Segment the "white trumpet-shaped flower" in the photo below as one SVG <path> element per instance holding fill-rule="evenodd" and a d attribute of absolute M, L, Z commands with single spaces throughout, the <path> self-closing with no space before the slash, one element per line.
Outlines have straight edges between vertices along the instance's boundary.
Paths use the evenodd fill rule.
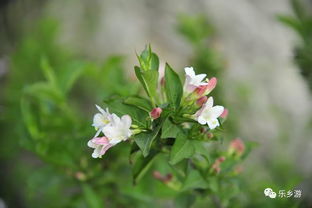
<path fill-rule="evenodd" d="M 207 85 L 207 82 L 203 81 L 206 76 L 206 74 L 200 74 L 196 75 L 194 71 L 193 67 L 186 67 L 184 68 L 186 76 L 185 74 L 185 76 L 184 91 L 185 93 L 189 93 L 193 92 L 196 88 L 202 85 Z"/>
<path fill-rule="evenodd" d="M 95 149 L 94 150 L 92 154 L 93 159 L 94 158 L 100 158 L 108 149 L 122 141 L 126 140 L 130 137 L 132 133 L 130 129 L 132 121 L 130 116 L 129 115 L 125 115 L 120 118 L 115 114 L 110 114 L 109 115 L 108 110 L 104 111 L 100 108 L 98 107 L 102 115 L 98 115 L 95 119 L 97 121 L 93 123 L 98 124 L 97 127 L 99 129 L 95 137 L 92 139 L 88 141 L 88 146 Z M 106 115 L 107 113 L 107 117 L 104 117 L 110 122 L 103 122 L 96 119 L 100 118 L 103 118 L 101 117 Z M 101 133 L 99 132 L 103 132 L 104 136 L 102 137 L 96 137 Z"/>
<path fill-rule="evenodd" d="M 196 112 L 194 116 L 199 123 L 203 125 L 208 124 L 209 128 L 212 129 L 213 129 L 220 125 L 218 120 L 217 118 L 223 113 L 224 109 L 224 107 L 222 106 L 213 106 L 213 98 L 211 97 L 209 97 L 206 103 Z"/>
<path fill-rule="evenodd" d="M 97 132 L 96 133 L 94 137 L 97 137 L 103 129 L 106 126 L 111 123 L 112 119 L 112 114 L 109 113 L 108 108 L 106 108 L 106 111 L 97 105 L 96 106 L 100 113 L 96 113 L 93 118 L 93 122 L 92 126 L 94 126 Z"/>

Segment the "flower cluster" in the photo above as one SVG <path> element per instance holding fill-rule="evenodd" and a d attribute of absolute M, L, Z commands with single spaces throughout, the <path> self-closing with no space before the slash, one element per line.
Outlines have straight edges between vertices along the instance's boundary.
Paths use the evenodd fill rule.
<path fill-rule="evenodd" d="M 149 99 L 139 96 L 115 98 L 105 102 L 106 110 L 96 105 L 99 112 L 94 115 L 92 125 L 96 130 L 96 134 L 92 139 L 88 141 L 88 146 L 94 149 L 92 157 L 97 158 L 103 156 L 108 149 L 122 141 L 128 140 L 131 136 L 131 144 L 135 146 L 132 149 L 141 150 L 143 157 L 146 157 L 158 139 L 163 138 L 172 138 L 176 141 L 180 135 L 187 139 L 204 140 L 210 134 L 209 138 L 215 137 L 210 131 L 220 126 L 219 118 L 225 118 L 228 112 L 223 106 L 218 105 L 214 106 L 214 101 L 213 97 L 207 97 L 216 86 L 218 80 L 214 77 L 208 79 L 206 74 L 196 74 L 193 67 L 185 67 L 185 80 L 183 86 L 177 73 L 167 63 L 165 67 L 165 74 L 159 84 L 159 60 L 156 54 L 152 52 L 150 47 L 144 50 L 138 58 L 140 66 L 134 66 L 135 74 L 142 85 Z M 179 146 L 178 142 L 173 145 L 169 145 L 172 157 L 171 162 L 175 163 L 184 159 L 178 155 L 179 151 L 175 146 Z M 115 114 L 109 112 L 109 109 L 119 113 L 120 118 Z M 166 143 L 158 143 L 158 145 L 166 145 Z M 204 131 L 200 131 L 201 127 Z M 161 147 L 156 148 L 161 150 Z M 201 125 L 208 125 L 206 127 Z"/>
<path fill-rule="evenodd" d="M 217 105 L 213 107 L 213 97 L 206 98 L 207 96 L 215 87 L 217 83 L 217 79 L 214 77 L 210 79 L 205 79 L 206 74 L 202 74 L 196 75 L 194 71 L 193 67 L 188 67 L 184 68 L 186 76 L 184 86 L 184 96 L 188 99 L 194 100 L 193 98 L 197 99 L 196 104 L 201 107 L 193 116 L 198 122 L 203 125 L 207 124 L 210 129 L 214 129 L 220 125 L 218 119 L 223 113 L 227 113 L 227 110 L 222 106 Z"/>
<path fill-rule="evenodd" d="M 95 135 L 92 139 L 88 141 L 88 146 L 94 149 L 92 156 L 93 158 L 97 158 L 102 156 L 111 147 L 119 143 L 119 142 L 127 140 L 131 135 L 132 133 L 130 129 L 132 121 L 131 117 L 128 115 L 124 115 L 120 118 L 115 114 L 110 114 L 107 108 L 106 111 L 97 105 L 96 106 L 100 113 L 95 114 L 93 118 L 93 122 L 92 126 L 94 126 L 97 131 Z M 105 135 L 101 137 L 98 137 L 101 133 Z"/>

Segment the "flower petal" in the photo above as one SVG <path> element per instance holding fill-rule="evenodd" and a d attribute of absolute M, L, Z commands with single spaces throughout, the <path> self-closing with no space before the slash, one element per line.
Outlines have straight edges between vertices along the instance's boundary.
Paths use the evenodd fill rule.
<path fill-rule="evenodd" d="M 185 67 L 184 70 L 187 76 L 194 77 L 195 75 L 195 73 L 193 67 Z"/>
<path fill-rule="evenodd" d="M 219 127 L 219 123 L 217 119 L 215 119 L 207 121 L 207 123 L 210 129 L 215 129 L 218 125 Z"/>
<path fill-rule="evenodd" d="M 96 127 L 97 128 L 98 128 L 103 125 L 103 115 L 99 113 L 98 113 L 94 115 L 93 118 L 93 122 L 92 126 Z"/>
<path fill-rule="evenodd" d="M 205 108 L 212 108 L 214 102 L 213 97 L 209 97 L 206 103 L 205 104 Z"/>
<path fill-rule="evenodd" d="M 211 112 L 212 110 L 212 115 L 214 118 L 218 118 L 223 112 L 224 111 L 224 107 L 222 106 L 217 105 L 217 106 L 212 107 L 212 108 Z"/>
<path fill-rule="evenodd" d="M 99 146 L 95 148 L 92 154 L 93 159 L 94 158 L 97 158 L 101 156 L 100 153 L 102 148 L 103 147 Z"/>
<path fill-rule="evenodd" d="M 92 138 L 91 140 L 89 140 L 87 144 L 88 146 L 88 147 L 92 148 L 96 148 L 98 145 L 92 142 Z"/>
<path fill-rule="evenodd" d="M 203 125 L 206 124 L 206 120 L 201 116 L 199 116 L 197 120 L 199 123 Z"/>
<path fill-rule="evenodd" d="M 93 143 L 99 145 L 104 145 L 109 144 L 109 142 L 108 138 L 104 136 L 105 137 L 101 137 L 93 138 L 92 141 Z"/>
<path fill-rule="evenodd" d="M 114 147 L 114 145 L 107 143 L 109 144 L 103 145 L 101 150 L 100 155 L 104 155 L 108 149 L 112 147 L 113 145 Z"/>
<path fill-rule="evenodd" d="M 128 115 L 123 115 L 121 118 L 121 122 L 122 122 L 125 128 L 130 128 L 132 121 L 131 117 Z"/>
<path fill-rule="evenodd" d="M 99 112 L 103 113 L 101 114 L 106 114 L 105 110 L 103 110 L 100 106 L 96 105 L 95 105 Z"/>

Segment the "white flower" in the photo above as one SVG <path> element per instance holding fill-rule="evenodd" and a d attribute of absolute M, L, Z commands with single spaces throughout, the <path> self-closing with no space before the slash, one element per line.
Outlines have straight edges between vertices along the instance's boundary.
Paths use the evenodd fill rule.
<path fill-rule="evenodd" d="M 120 142 L 123 141 L 127 140 L 131 135 L 132 133 L 130 129 L 130 128 L 132 121 L 130 116 L 128 115 L 123 115 L 120 119 L 117 115 L 113 114 L 112 115 L 112 120 L 110 124 L 111 125 L 106 125 L 102 130 L 105 136 L 109 139 L 109 143 L 113 145 L 115 145 Z"/>
<path fill-rule="evenodd" d="M 96 114 L 95 114 L 93 118 L 93 122 L 92 126 L 94 126 L 97 132 L 96 133 L 94 137 L 97 137 L 103 129 L 106 126 L 111 123 L 112 119 L 112 114 L 109 113 L 108 108 L 106 108 L 106 111 L 102 109 L 102 108 L 97 105 L 96 104 L 96 108 L 101 112 Z"/>
<path fill-rule="evenodd" d="M 193 92 L 196 88 L 202 85 L 207 85 L 207 83 L 205 82 L 203 82 L 203 80 L 206 76 L 206 74 L 200 74 L 196 75 L 194 71 L 193 67 L 186 67 L 184 68 L 186 76 L 186 77 L 184 85 L 184 92 L 189 93 Z"/>
<path fill-rule="evenodd" d="M 108 149 L 122 141 L 126 140 L 130 137 L 132 133 L 130 129 L 132 121 L 130 116 L 129 115 L 125 115 L 120 118 L 115 114 L 110 114 L 109 115 L 108 110 L 104 111 L 104 113 L 102 111 L 103 111 L 100 107 L 101 114 L 102 117 L 105 112 L 106 113 L 108 114 L 109 122 L 104 125 L 102 125 L 100 129 L 98 130 L 103 132 L 105 136 L 101 137 L 95 137 L 92 139 L 88 141 L 88 146 L 95 149 L 94 150 L 92 154 L 92 158 L 96 158 L 100 157 L 105 154 L 105 153 Z M 99 134 L 97 131 L 97 135 Z"/>
<path fill-rule="evenodd" d="M 222 106 L 213 106 L 213 98 L 211 97 L 209 97 L 206 103 L 202 106 L 200 110 L 199 110 L 195 113 L 195 117 L 200 124 L 204 125 L 207 123 L 210 129 L 213 129 L 220 125 L 217 119 L 223 112 L 224 111 L 224 107 Z"/>

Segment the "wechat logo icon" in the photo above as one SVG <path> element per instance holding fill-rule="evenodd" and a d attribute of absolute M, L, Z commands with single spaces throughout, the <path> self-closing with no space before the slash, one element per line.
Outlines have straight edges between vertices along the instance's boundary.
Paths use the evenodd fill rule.
<path fill-rule="evenodd" d="M 276 198 L 276 194 L 271 188 L 267 188 L 265 189 L 264 190 L 264 195 L 267 197 L 269 197 L 273 199 Z"/>

